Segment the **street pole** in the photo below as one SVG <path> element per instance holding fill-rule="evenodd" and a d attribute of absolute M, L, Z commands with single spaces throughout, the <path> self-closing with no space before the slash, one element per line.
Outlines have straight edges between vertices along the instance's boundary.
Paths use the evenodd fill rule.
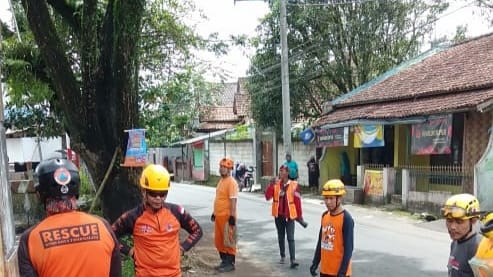
<path fill-rule="evenodd" d="M 287 37 L 286 0 L 280 0 L 280 26 L 281 48 L 281 74 L 282 96 L 283 127 L 283 132 L 284 154 L 292 154 L 291 133 L 290 101 L 289 82 L 288 48 Z"/>

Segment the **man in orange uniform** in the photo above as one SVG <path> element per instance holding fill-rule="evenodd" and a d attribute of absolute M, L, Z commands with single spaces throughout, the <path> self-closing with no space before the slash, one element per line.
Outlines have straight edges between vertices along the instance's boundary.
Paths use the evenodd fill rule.
<path fill-rule="evenodd" d="M 47 217 L 36 225 L 24 232 L 20 239 L 18 251 L 18 262 L 20 275 L 24 277 L 81 276 L 121 276 L 121 261 L 117 240 L 111 229 L 110 225 L 102 218 L 77 211 L 77 199 L 79 195 L 80 179 L 78 169 L 73 163 L 65 159 L 49 159 L 41 162 L 36 169 L 39 182 L 34 186 L 41 201 L 44 205 Z"/>
<path fill-rule="evenodd" d="M 354 221 L 349 212 L 342 207 L 342 196 L 346 193 L 344 185 L 339 179 L 333 179 L 326 182 L 322 189 L 322 194 L 327 210 L 322 214 L 321 225 L 319 236 L 310 272 L 312 276 L 316 276 L 316 269 L 320 263 L 320 277 L 343 277 L 350 276 L 352 272 L 351 261 L 354 242 Z"/>
<path fill-rule="evenodd" d="M 126 212 L 116 220 L 112 227 L 117 237 L 121 237 L 125 235 L 132 235 L 134 244 L 132 248 L 122 243 L 121 252 L 130 256 L 134 259 L 135 271 L 135 276 L 140 277 L 181 277 L 181 253 L 190 249 L 202 238 L 202 229 L 193 217 L 178 205 L 166 202 L 166 199 L 170 185 L 170 174 L 163 166 L 151 164 L 143 170 L 140 180 L 140 185 L 142 189 L 144 203 Z M 180 244 L 180 229 L 186 230 L 190 235 Z"/>
<path fill-rule="evenodd" d="M 299 187 L 297 182 L 289 179 L 289 169 L 286 165 L 282 165 L 279 170 L 279 175 L 280 177 L 278 181 L 268 186 L 265 192 L 265 196 L 266 200 L 273 199 L 271 212 L 275 219 L 275 223 L 278 235 L 278 242 L 281 256 L 280 263 L 285 264 L 285 238 L 287 238 L 290 256 L 291 268 L 295 268 L 299 266 L 295 256 L 295 242 L 294 238 L 295 220 L 299 220 L 303 224 L 307 224 L 302 220 L 301 197 Z"/>
<path fill-rule="evenodd" d="M 489 212 L 481 217 L 481 222 L 480 233 L 484 236 L 480 242 L 475 255 L 469 262 L 472 269 L 475 277 L 493 277 L 493 212 Z"/>
<path fill-rule="evenodd" d="M 229 272 L 235 270 L 235 265 L 236 245 L 225 245 L 225 227 L 231 227 L 235 228 L 236 225 L 237 211 L 238 185 L 235 179 L 230 175 L 234 165 L 232 159 L 224 158 L 219 163 L 220 167 L 219 171 L 221 176 L 216 188 L 216 196 L 214 202 L 214 210 L 211 216 L 211 221 L 215 222 L 214 227 L 214 234 L 215 246 L 219 253 L 222 262 L 215 268 L 220 272 Z"/>

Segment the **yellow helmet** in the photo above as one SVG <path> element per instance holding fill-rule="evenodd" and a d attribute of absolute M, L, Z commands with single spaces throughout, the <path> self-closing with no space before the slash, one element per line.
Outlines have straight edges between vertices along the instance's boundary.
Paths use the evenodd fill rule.
<path fill-rule="evenodd" d="M 344 184 L 341 180 L 337 179 L 333 179 L 329 180 L 323 185 L 322 190 L 322 196 L 341 196 L 345 194 L 346 192 L 344 185 Z"/>
<path fill-rule="evenodd" d="M 481 226 L 480 230 L 483 236 L 488 237 L 486 238 L 492 239 L 493 237 L 493 212 L 488 212 L 488 213 L 484 215 L 481 219 Z"/>
<path fill-rule="evenodd" d="M 170 186 L 170 175 L 166 168 L 160 165 L 150 164 L 144 169 L 141 175 L 140 180 L 140 186 L 144 189 L 152 190 L 157 191 L 168 191 Z"/>
<path fill-rule="evenodd" d="M 476 197 L 470 194 L 464 193 L 466 194 L 457 194 L 450 197 L 445 203 L 441 210 L 442 214 L 445 218 L 464 219 L 468 219 L 476 217 L 479 217 L 480 207 L 479 202 Z"/>

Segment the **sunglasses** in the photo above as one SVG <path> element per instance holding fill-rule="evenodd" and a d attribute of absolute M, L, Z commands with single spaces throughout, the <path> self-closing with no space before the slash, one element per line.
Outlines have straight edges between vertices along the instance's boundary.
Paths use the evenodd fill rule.
<path fill-rule="evenodd" d="M 167 197 L 168 191 L 153 191 L 147 190 L 146 193 L 149 196 L 155 198 L 159 196 L 160 198 L 164 198 L 166 195 Z"/>

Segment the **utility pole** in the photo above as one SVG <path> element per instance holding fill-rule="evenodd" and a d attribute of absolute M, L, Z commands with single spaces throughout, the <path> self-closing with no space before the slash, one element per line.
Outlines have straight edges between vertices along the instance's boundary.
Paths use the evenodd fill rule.
<path fill-rule="evenodd" d="M 290 101 L 289 78 L 288 50 L 287 37 L 287 23 L 286 0 L 280 0 L 280 26 L 281 48 L 281 75 L 282 97 L 283 126 L 283 138 L 284 148 L 285 154 L 292 154 L 291 131 Z"/>

